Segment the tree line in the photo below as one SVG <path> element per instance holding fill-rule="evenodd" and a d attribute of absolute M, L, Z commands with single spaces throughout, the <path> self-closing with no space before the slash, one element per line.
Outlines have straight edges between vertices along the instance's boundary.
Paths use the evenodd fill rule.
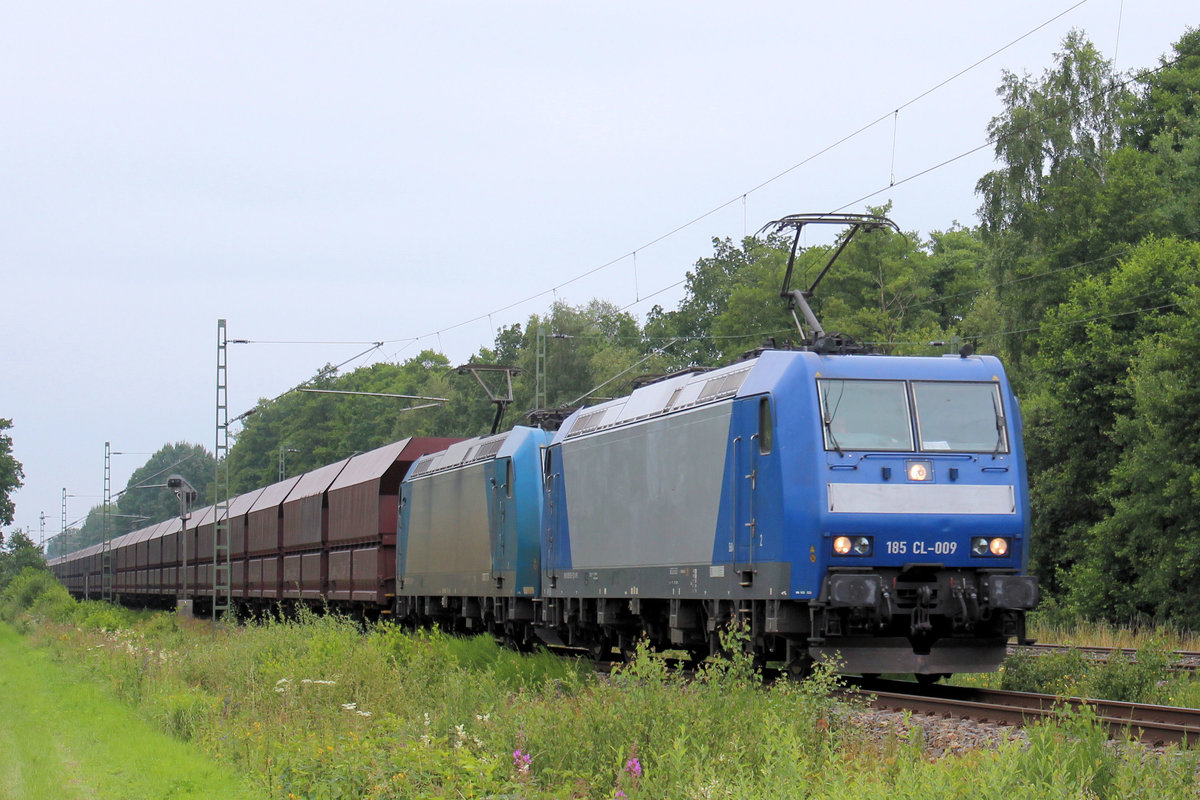
<path fill-rule="evenodd" d="M 1188 30 L 1153 68 L 1119 74 L 1082 33 L 1071 32 L 1041 76 L 1005 73 L 997 90 L 1003 110 L 989 125 L 997 165 L 978 180 L 978 223 L 928 233 L 876 230 L 854 237 L 812 301 L 823 324 L 883 353 L 930 355 L 966 344 L 1003 358 L 1023 405 L 1033 507 L 1032 566 L 1052 604 L 1075 614 L 1121 622 L 1151 619 L 1200 628 L 1200 357 L 1200 142 L 1200 31 Z M 535 406 L 564 409 L 627 393 L 638 380 L 687 368 L 725 365 L 749 349 L 800 338 L 778 295 L 791 242 L 766 234 L 736 240 L 718 238 L 687 274 L 684 297 L 675 308 L 652 307 L 643 320 L 601 299 L 575 306 L 563 301 L 500 330 L 470 361 L 520 368 L 504 427 L 528 422 Z M 443 355 L 428 349 L 399 363 L 378 363 L 342 374 L 326 365 L 307 386 L 312 388 L 445 398 L 437 407 L 408 410 L 421 400 L 295 392 L 260 404 L 238 435 L 229 455 L 232 491 L 246 491 L 324 464 L 409 436 L 472 436 L 490 431 L 494 410 L 481 386 Z M 177 513 L 172 496 L 133 489 L 172 462 L 204 496 L 215 468 L 211 455 L 197 445 L 164 446 L 134 477 L 109 514 L 117 532 Z M 811 281 L 836 244 L 801 248 L 796 270 Z M 67 550 L 96 539 L 95 508 L 85 525 L 64 540 Z"/>

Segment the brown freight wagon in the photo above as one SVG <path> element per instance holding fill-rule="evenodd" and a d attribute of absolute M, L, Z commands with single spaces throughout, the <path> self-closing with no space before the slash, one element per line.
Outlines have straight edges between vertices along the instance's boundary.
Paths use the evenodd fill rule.
<path fill-rule="evenodd" d="M 301 477 L 296 476 L 263 488 L 246 513 L 247 597 L 249 601 L 262 601 L 266 606 L 281 600 L 280 540 L 282 505 Z"/>
<path fill-rule="evenodd" d="M 413 463 L 422 455 L 442 450 L 463 439 L 424 437 L 405 439 L 232 498 L 229 506 L 231 599 L 241 608 L 265 609 L 285 600 L 316 605 L 327 603 L 368 615 L 390 611 L 395 586 L 395 551 L 400 483 Z M 130 603 L 168 606 L 181 596 L 197 600 L 197 614 L 212 606 L 214 506 L 194 510 L 185 524 L 177 516 L 113 540 L 116 592 Z M 52 560 L 51 566 L 59 580 L 76 596 L 101 596 L 101 545 L 94 545 Z"/>

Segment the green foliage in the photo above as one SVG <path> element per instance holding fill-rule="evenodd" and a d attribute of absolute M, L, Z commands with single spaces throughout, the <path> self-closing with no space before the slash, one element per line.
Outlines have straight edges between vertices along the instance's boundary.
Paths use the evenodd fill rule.
<path fill-rule="evenodd" d="M 212 455 L 200 444 L 177 443 L 164 445 L 140 467 L 134 471 L 117 501 L 117 510 L 111 521 L 111 535 L 114 537 L 179 515 L 179 500 L 168 488 L 142 488 L 152 485 L 163 485 L 169 475 L 180 474 L 199 494 L 193 507 L 198 508 L 213 502 L 208 495 L 209 484 L 215 479 L 216 462 Z"/>
<path fill-rule="evenodd" d="M 1001 687 L 1008 690 L 1050 694 L 1060 697 L 1087 697 L 1139 703 L 1161 703 L 1167 700 L 1171 654 L 1155 642 L 1137 650 L 1132 659 L 1117 650 L 1107 662 L 1097 662 L 1073 647 L 1060 652 L 1038 655 L 1019 649 L 1005 660 L 1002 670 Z"/>
<path fill-rule="evenodd" d="M 1139 246 L 1109 274 L 1079 281 L 1068 300 L 1048 314 L 1041 328 L 1042 348 L 1033 363 L 1041 382 L 1026 397 L 1026 437 L 1030 466 L 1034 527 L 1032 560 L 1052 592 L 1070 585 L 1072 608 L 1086 615 L 1126 620 L 1139 612 L 1193 624 L 1185 593 L 1173 604 L 1171 593 L 1188 591 L 1189 558 L 1170 547 L 1188 549 L 1189 508 L 1179 495 L 1199 461 L 1189 449 L 1197 422 L 1189 403 L 1195 372 L 1193 343 L 1188 331 L 1195 326 L 1194 287 L 1200 277 L 1200 245 L 1175 239 L 1149 240 Z"/>
<path fill-rule="evenodd" d="M 1061 697 L 1077 696 L 1081 694 L 1081 689 L 1092 665 L 1087 656 L 1073 647 L 1063 651 L 1042 655 L 1019 649 L 1007 658 L 1002 667 L 1001 688 L 1007 690 L 1050 694 Z"/>
<path fill-rule="evenodd" d="M 444 406 L 408 411 L 415 406 L 429 405 L 430 401 L 356 395 L 292 392 L 274 401 L 261 401 L 257 411 L 248 418 L 230 453 L 231 488 L 236 494 L 277 482 L 281 461 L 289 477 L 410 436 L 469 436 L 487 432 L 492 415 L 486 396 L 470 376 L 458 376 L 444 356 L 426 350 L 399 365 L 379 363 L 339 376 L 329 367 L 318 372 L 307 387 L 324 390 L 448 398 Z"/>
<path fill-rule="evenodd" d="M 46 566 L 40 549 L 27 534 L 20 530 L 16 530 L 6 539 L 0 534 L 0 589 L 4 589 L 12 580 L 28 569 L 46 570 Z"/>
<path fill-rule="evenodd" d="M 1090 531 L 1088 558 L 1072 587 L 1080 607 L 1086 612 L 1131 617 L 1135 615 L 1152 616 L 1193 628 L 1200 627 L 1200 518 L 1200 408 L 1196 405 L 1200 398 L 1200 291 L 1193 285 L 1176 292 L 1178 313 L 1162 318 L 1162 329 L 1141 339 L 1123 386 L 1128 401 L 1114 422 L 1111 439 L 1120 452 L 1102 489 L 1112 511 Z M 1083 585 L 1084 575 L 1097 570 L 1111 570 L 1120 564 L 1124 587 Z M 1200 248 L 1194 248 L 1193 266 L 1200 264 Z"/>
<path fill-rule="evenodd" d="M 243 777 L 216 763 L 191 746 L 162 733 L 95 683 L 89 657 L 72 654 L 68 657 L 60 650 L 43 651 L 30 645 L 5 626 L 0 626 L 0 674 L 4 689 L 4 710 L 0 719 L 0 771 L 5 777 L 0 796 L 7 798 L 107 798 L 114 800 L 157 798 L 180 800 L 221 797 L 227 800 L 266 796 L 249 789 Z"/>
<path fill-rule="evenodd" d="M 44 612 L 74 603 L 65 589 L 45 567 L 25 567 L 21 572 L 5 583 L 0 594 L 0 618 L 15 624 L 24 613 L 38 610 Z M 63 621 L 66 617 L 57 613 L 46 614 L 56 621 Z"/>
<path fill-rule="evenodd" d="M 680 339 L 667 353 L 670 371 L 692 366 L 716 366 L 728 361 L 742 351 L 759 345 L 766 336 L 788 337 L 794 330 L 779 298 L 790 245 L 777 235 L 764 240 L 748 236 L 737 246 L 729 239 L 713 239 L 713 255 L 698 260 L 686 276 L 687 288 L 685 296 L 675 311 L 665 311 L 657 305 L 648 314 L 645 333 L 649 341 L 664 343 L 673 339 Z"/>
<path fill-rule="evenodd" d="M 988 125 L 1001 167 L 981 177 L 976 187 L 983 200 L 980 213 L 993 279 L 1000 291 L 1006 331 L 1028 330 L 1051 307 L 1063 298 L 1073 275 L 1061 268 L 1087 262 L 1106 254 L 1112 242 L 1095 235 L 1095 200 L 1104 185 L 1109 161 L 1119 142 L 1121 104 L 1124 98 L 1111 65 L 1079 31 L 1070 32 L 1055 55 L 1055 64 L 1038 79 L 1006 72 L 997 91 L 1005 110 Z M 1006 355 L 1017 364 L 1022 360 L 1027 343 L 1024 335 L 1015 333 L 1007 339 Z"/>
<path fill-rule="evenodd" d="M 10 496 L 13 491 L 20 488 L 23 484 L 22 480 L 24 476 L 21 463 L 15 459 L 12 453 L 12 440 L 10 435 L 4 432 L 12 428 L 12 419 L 0 418 L 0 526 L 12 524 L 15 508 Z"/>
<path fill-rule="evenodd" d="M 382 625 L 363 632 L 349 619 L 307 616 L 234 628 L 182 625 L 172 614 L 134 617 L 118 632 L 45 625 L 34 634 L 60 661 L 80 664 L 91 676 L 106 681 L 160 727 L 250 779 L 268 796 L 314 798 L 559 797 L 704 799 L 755 797 L 1014 797 L 1137 796 L 1142 789 L 1162 798 L 1192 797 L 1195 760 L 1108 747 L 1104 731 L 1086 711 L 1033 727 L 1026 747 L 1018 744 L 931 760 L 917 729 L 881 743 L 863 735 L 853 716 L 856 710 L 833 697 L 838 677 L 821 665 L 810 680 L 763 685 L 745 655 L 738 627 L 726 632 L 727 657 L 715 658 L 704 680 L 689 680 L 644 645 L 608 679 L 595 678 L 582 663 L 547 655 L 524 656 L 500 649 L 487 636 L 467 639 Z"/>

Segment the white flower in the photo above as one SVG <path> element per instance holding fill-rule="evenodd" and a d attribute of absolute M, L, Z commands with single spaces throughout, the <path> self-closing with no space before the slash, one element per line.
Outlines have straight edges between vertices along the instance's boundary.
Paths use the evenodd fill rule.
<path fill-rule="evenodd" d="M 357 709 L 357 704 L 353 702 L 349 703 L 344 703 L 341 707 L 345 710 L 349 710 L 351 711 Z"/>

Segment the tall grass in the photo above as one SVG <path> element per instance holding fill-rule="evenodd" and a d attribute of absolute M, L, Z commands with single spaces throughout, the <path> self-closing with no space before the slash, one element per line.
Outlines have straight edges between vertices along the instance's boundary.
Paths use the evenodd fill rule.
<path fill-rule="evenodd" d="M 1103 647 L 1137 649 L 1149 646 L 1170 650 L 1200 651 L 1200 634 L 1173 626 L 1158 624 L 1144 620 L 1131 620 L 1125 625 L 1116 625 L 1103 621 L 1083 620 L 1064 610 L 1052 601 L 1043 601 L 1041 609 L 1029 616 L 1028 635 L 1042 642 L 1087 647 Z"/>
<path fill-rule="evenodd" d="M 284 798 L 518 797 L 523 798 L 825 798 L 962 796 L 1007 797 L 1138 796 L 1147 786 L 1159 797 L 1194 797 L 1192 756 L 1161 756 L 1097 745 L 1098 727 L 1086 717 L 1041 726 L 1021 745 L 930 762 L 916 741 L 876 741 L 853 723 L 852 709 L 832 698 L 836 677 L 824 670 L 804 682 L 782 681 L 766 687 L 741 649 L 740 631 L 726 633 L 729 656 L 713 660 L 696 678 L 686 678 L 644 645 L 610 676 L 597 677 L 588 664 L 543 653 L 527 656 L 502 649 L 486 637 L 462 639 L 432 631 L 409 633 L 389 624 L 367 628 L 335 615 L 300 614 L 286 621 L 264 620 L 240 628 L 181 625 L 172 614 L 131 617 L 118 629 L 81 623 L 79 611 L 60 619 L 48 614 L 26 625 L 32 637 L 61 658 L 80 659 L 147 718 L 255 779 L 269 795 Z"/>

